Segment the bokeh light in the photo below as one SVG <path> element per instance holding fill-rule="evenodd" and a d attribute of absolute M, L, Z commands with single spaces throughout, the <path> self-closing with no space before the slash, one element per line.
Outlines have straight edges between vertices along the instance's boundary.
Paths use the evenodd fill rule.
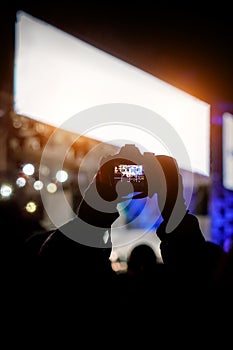
<path fill-rule="evenodd" d="M 35 171 L 35 168 L 33 164 L 29 163 L 28 163 L 24 165 L 22 170 L 24 174 L 28 175 L 29 176 L 33 175 Z"/>
<path fill-rule="evenodd" d="M 50 193 L 55 193 L 57 190 L 57 185 L 54 183 L 49 183 L 47 186 L 47 191 Z"/>
<path fill-rule="evenodd" d="M 42 181 L 38 180 L 34 182 L 33 186 L 35 190 L 40 191 L 43 187 L 44 186 Z"/>
<path fill-rule="evenodd" d="M 7 198 L 11 196 L 13 192 L 13 189 L 11 185 L 9 184 L 2 184 L 0 189 L 0 193 L 2 197 Z"/>
<path fill-rule="evenodd" d="M 19 177 L 16 179 L 16 183 L 18 187 L 24 187 L 26 184 L 26 179 L 23 177 Z"/>
<path fill-rule="evenodd" d="M 68 177 L 68 173 L 64 170 L 60 170 L 58 171 L 57 171 L 56 175 L 56 179 L 60 182 L 62 183 L 66 181 L 67 181 Z"/>
<path fill-rule="evenodd" d="M 37 204 L 35 202 L 31 201 L 30 201 L 26 204 L 25 208 L 28 213 L 34 213 L 37 209 Z"/>

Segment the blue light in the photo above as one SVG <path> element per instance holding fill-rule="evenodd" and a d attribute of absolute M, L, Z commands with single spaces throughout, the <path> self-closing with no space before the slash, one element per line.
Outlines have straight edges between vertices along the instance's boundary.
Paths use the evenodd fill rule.
<path fill-rule="evenodd" d="M 137 229 L 150 230 L 154 231 L 158 227 L 162 220 L 158 207 L 157 200 L 157 195 L 155 195 L 151 198 L 146 197 L 139 199 L 131 199 L 122 209 L 126 219 L 128 229 Z"/>

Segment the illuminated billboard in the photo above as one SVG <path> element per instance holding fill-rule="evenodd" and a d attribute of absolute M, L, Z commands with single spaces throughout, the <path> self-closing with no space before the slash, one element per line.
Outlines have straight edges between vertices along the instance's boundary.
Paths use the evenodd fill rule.
<path fill-rule="evenodd" d="M 191 162 L 186 161 L 182 155 L 175 155 L 180 167 L 186 170 L 209 176 L 210 166 L 210 105 L 136 67 L 121 60 L 51 25 L 20 10 L 17 14 L 15 37 L 16 35 L 14 73 L 14 108 L 16 113 L 58 127 L 64 127 L 78 134 L 83 133 L 79 123 L 70 124 L 65 121 L 83 111 L 96 106 L 122 104 L 128 106 L 137 106 L 153 112 L 164 120 L 179 137 L 186 149 Z M 109 114 L 109 125 L 98 125 L 98 114 L 95 121 L 96 127 L 86 131 L 84 135 L 104 142 L 115 143 L 120 139 L 124 139 L 156 154 L 168 154 L 174 156 L 165 144 L 159 138 L 155 139 L 145 127 L 133 127 L 131 122 L 127 124 L 127 113 L 124 117 L 125 123 L 116 123 L 112 126 L 112 116 Z M 162 130 L 155 119 L 151 124 L 157 131 L 158 135 L 167 130 Z M 143 114 L 141 118 L 143 124 Z"/>

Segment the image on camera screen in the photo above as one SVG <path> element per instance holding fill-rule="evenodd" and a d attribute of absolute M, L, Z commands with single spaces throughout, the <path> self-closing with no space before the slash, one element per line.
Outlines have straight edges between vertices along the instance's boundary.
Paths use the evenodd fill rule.
<path fill-rule="evenodd" d="M 122 164 L 121 164 L 114 166 L 114 180 L 117 181 L 121 181 L 121 182 L 125 181 L 137 183 L 140 183 L 144 181 L 144 169 L 143 165 Z"/>

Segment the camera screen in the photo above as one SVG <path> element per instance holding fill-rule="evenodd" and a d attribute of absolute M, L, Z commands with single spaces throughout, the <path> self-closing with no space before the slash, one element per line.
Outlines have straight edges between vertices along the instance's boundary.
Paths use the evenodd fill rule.
<path fill-rule="evenodd" d="M 114 166 L 114 180 L 116 181 L 120 181 L 137 182 L 137 183 L 145 181 L 144 180 L 144 169 L 143 165 L 122 164 L 121 164 Z"/>

